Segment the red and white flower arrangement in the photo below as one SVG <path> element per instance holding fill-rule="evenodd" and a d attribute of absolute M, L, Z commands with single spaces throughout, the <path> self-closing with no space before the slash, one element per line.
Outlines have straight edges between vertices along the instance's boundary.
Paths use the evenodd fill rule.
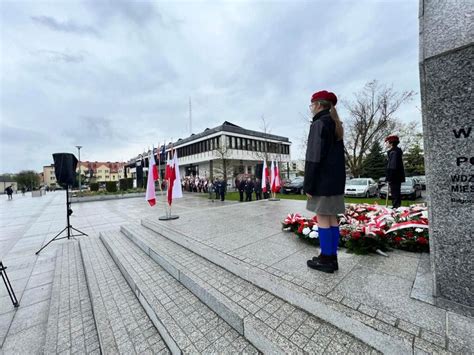
<path fill-rule="evenodd" d="M 352 252 L 364 254 L 378 250 L 386 251 L 389 247 L 411 251 L 429 251 L 429 243 L 427 209 L 424 205 L 415 205 L 393 209 L 383 207 L 378 205 L 362 204 L 351 204 L 346 207 L 345 214 L 339 215 L 340 231 L 341 235 L 340 246 L 348 248 Z M 294 232 L 299 238 L 314 240 L 318 239 L 316 217 L 310 218 L 304 217 L 298 214 L 289 214 L 282 223 L 284 230 Z"/>

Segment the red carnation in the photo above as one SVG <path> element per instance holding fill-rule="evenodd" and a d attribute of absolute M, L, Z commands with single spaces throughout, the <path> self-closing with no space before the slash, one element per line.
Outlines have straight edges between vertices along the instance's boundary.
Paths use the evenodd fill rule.
<path fill-rule="evenodd" d="M 428 240 L 427 239 L 423 237 L 419 237 L 417 240 L 418 243 L 424 245 L 428 244 Z"/>
<path fill-rule="evenodd" d="M 360 239 L 361 235 L 361 233 L 357 231 L 355 231 L 351 233 L 351 235 L 352 239 L 356 240 Z"/>
<path fill-rule="evenodd" d="M 403 239 L 399 236 L 397 236 L 393 239 L 395 243 L 399 244 L 402 240 Z"/>
<path fill-rule="evenodd" d="M 345 229 L 341 229 L 340 231 L 340 235 L 342 236 L 346 236 L 350 233 L 349 231 Z"/>
<path fill-rule="evenodd" d="M 414 237 L 414 233 L 410 231 L 409 231 L 407 232 L 406 233 L 406 237 L 410 239 Z"/>

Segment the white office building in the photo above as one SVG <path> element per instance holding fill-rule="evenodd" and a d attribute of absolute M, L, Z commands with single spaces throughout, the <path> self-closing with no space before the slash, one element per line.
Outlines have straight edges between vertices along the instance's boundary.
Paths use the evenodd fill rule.
<path fill-rule="evenodd" d="M 286 176 L 289 169 L 291 143 L 288 138 L 271 134 L 246 129 L 226 121 L 221 125 L 212 129 L 206 128 L 203 132 L 195 134 L 167 145 L 166 152 L 168 153 L 173 147 L 178 153 L 181 177 L 192 176 L 206 178 L 220 178 L 227 177 L 228 184 L 233 185 L 236 176 L 243 174 L 260 177 L 264 157 L 269 165 L 271 160 L 278 161 L 282 178 Z M 128 165 L 129 173 L 132 177 L 136 177 L 136 161 L 142 161 L 142 157 L 138 156 L 131 160 Z M 147 160 L 142 162 L 146 171 Z M 163 176 L 165 167 L 161 166 L 161 171 Z M 146 158 L 146 154 L 142 154 L 143 158 Z"/>

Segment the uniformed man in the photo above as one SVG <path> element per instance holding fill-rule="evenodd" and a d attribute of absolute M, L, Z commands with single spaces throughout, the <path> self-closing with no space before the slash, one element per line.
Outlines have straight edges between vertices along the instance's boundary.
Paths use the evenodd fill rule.
<path fill-rule="evenodd" d="M 386 180 L 389 185 L 389 191 L 386 192 L 391 193 L 392 197 L 392 208 L 397 208 L 401 206 L 401 183 L 405 181 L 405 175 L 403 161 L 403 154 L 402 150 L 398 146 L 399 142 L 399 137 L 395 135 L 387 136 L 385 140 L 387 151 L 388 158 L 386 173 Z"/>

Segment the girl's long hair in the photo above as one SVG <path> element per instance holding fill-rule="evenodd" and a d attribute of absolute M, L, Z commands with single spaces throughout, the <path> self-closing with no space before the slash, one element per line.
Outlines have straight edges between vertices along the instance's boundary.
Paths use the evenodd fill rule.
<path fill-rule="evenodd" d="M 344 131 L 343 126 L 336 109 L 334 105 L 329 101 L 323 100 L 317 100 L 324 108 L 329 109 L 330 109 L 330 115 L 333 120 L 335 123 L 335 132 L 336 138 L 338 141 L 343 139 L 344 133 Z"/>

